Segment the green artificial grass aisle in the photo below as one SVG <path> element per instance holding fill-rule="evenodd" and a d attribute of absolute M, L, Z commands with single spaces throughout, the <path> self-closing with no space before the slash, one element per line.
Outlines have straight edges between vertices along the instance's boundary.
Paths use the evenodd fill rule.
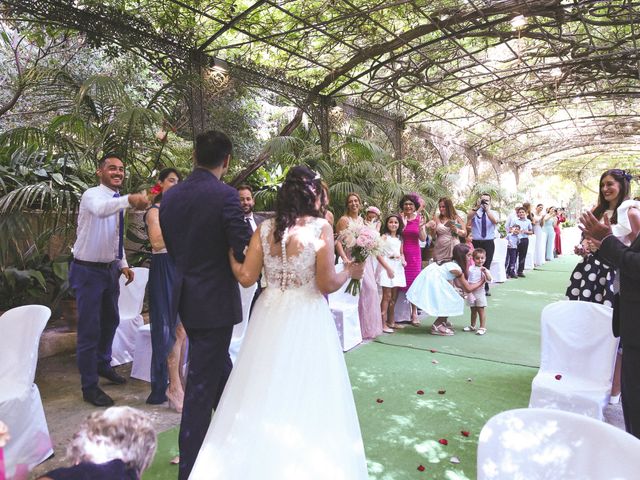
<path fill-rule="evenodd" d="M 454 337 L 438 337 L 427 334 L 432 319 L 422 318 L 422 327 L 408 327 L 392 335 L 385 335 L 346 354 L 346 360 L 352 384 L 365 446 L 371 480 L 438 479 L 476 479 L 476 453 L 479 432 L 488 419 L 499 412 L 528 406 L 531 382 L 537 371 L 539 360 L 539 317 L 543 306 L 563 298 L 570 272 L 579 258 L 571 255 L 546 264 L 538 270 L 525 272 L 528 278 L 509 281 L 493 287 L 488 308 L 487 334 L 483 337 L 460 331 L 469 321 L 468 309 L 463 316 L 451 319 L 458 331 Z M 144 480 L 167 480 L 177 478 L 177 467 L 167 463 L 177 452 L 177 427 L 159 435 L 158 449 L 153 465 L 143 476 Z M 425 471 L 417 470 L 421 464 Z"/>

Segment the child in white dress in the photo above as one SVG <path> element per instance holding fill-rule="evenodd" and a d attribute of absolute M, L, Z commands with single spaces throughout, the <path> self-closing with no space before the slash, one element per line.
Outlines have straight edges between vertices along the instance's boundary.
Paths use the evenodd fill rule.
<path fill-rule="evenodd" d="M 467 293 L 475 290 L 484 285 L 484 278 L 475 283 L 469 283 L 467 279 L 468 275 L 468 260 L 471 256 L 469 247 L 465 244 L 458 244 L 453 248 L 452 261 L 439 265 L 435 262 L 426 267 L 416 278 L 407 292 L 407 299 L 413 304 L 420 308 L 428 315 L 437 317 L 432 326 L 430 333 L 434 335 L 445 336 L 455 335 L 453 329 L 447 326 L 447 317 L 461 315 L 464 310 L 464 300 L 462 296 L 454 286 L 454 280 L 457 286 Z"/>
<path fill-rule="evenodd" d="M 379 283 L 382 288 L 383 292 L 381 303 L 382 318 L 384 327 L 382 332 L 389 333 L 393 333 L 395 328 L 404 328 L 394 322 L 394 316 L 395 304 L 398 293 L 398 287 L 406 287 L 406 280 L 404 270 L 406 264 L 402 248 L 402 235 L 403 225 L 398 215 L 392 214 L 386 218 L 385 223 L 382 229 L 383 253 L 376 257 L 381 267 L 380 278 Z"/>
<path fill-rule="evenodd" d="M 486 317 L 485 308 L 487 304 L 486 292 L 484 287 L 479 287 L 468 294 L 466 300 L 471 309 L 471 315 L 470 326 L 464 327 L 463 331 L 468 332 L 476 332 L 477 335 L 484 335 L 486 332 Z M 473 266 L 469 267 L 468 282 L 472 284 L 482 281 L 492 281 L 490 271 L 483 266 L 486 258 L 486 250 L 479 248 L 474 250 L 472 254 Z M 480 328 L 476 328 L 477 316 L 480 320 Z"/>

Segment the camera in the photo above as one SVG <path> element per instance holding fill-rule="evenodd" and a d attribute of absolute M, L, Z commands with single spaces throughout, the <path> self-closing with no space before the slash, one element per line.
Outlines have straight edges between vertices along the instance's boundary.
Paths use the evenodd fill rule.
<path fill-rule="evenodd" d="M 482 199 L 484 200 L 481 200 L 480 204 L 484 206 L 485 206 L 489 203 L 488 202 L 486 199 Z"/>

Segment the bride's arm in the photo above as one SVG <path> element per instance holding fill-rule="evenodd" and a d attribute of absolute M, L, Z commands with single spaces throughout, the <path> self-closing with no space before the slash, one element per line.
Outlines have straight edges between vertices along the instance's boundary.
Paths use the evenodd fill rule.
<path fill-rule="evenodd" d="M 260 225 L 252 236 L 246 254 L 244 263 L 240 263 L 235 259 L 232 248 L 229 253 L 229 260 L 234 275 L 240 284 L 244 287 L 248 287 L 252 285 L 257 281 L 263 266 L 263 251 L 260 238 Z"/>
<path fill-rule="evenodd" d="M 330 224 L 325 224 L 322 228 L 319 247 L 316 253 L 316 277 L 317 285 L 320 291 L 325 294 L 332 293 L 338 289 L 350 278 L 361 278 L 364 271 L 364 264 L 354 263 L 349 263 L 344 265 L 344 270 L 338 273 L 335 270 L 334 257 L 335 259 L 333 232 Z"/>

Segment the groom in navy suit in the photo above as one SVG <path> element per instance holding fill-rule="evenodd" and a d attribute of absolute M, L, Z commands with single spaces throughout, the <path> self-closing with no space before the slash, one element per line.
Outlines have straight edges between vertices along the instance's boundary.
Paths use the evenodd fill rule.
<path fill-rule="evenodd" d="M 213 410 L 217 407 L 232 367 L 228 351 L 234 325 L 242 321 L 242 312 L 239 288 L 229 264 L 228 255 L 230 247 L 238 261 L 244 261 L 244 251 L 251 237 L 251 229 L 244 220 L 237 191 L 219 180 L 227 172 L 232 152 L 232 143 L 223 132 L 209 131 L 196 137 L 194 154 L 196 167 L 188 178 L 164 194 L 160 210 L 160 223 L 168 253 L 175 262 L 176 272 L 172 306 L 178 311 L 189 340 L 189 364 L 179 436 L 180 461 L 179 480 L 187 480 L 209 427 Z"/>

